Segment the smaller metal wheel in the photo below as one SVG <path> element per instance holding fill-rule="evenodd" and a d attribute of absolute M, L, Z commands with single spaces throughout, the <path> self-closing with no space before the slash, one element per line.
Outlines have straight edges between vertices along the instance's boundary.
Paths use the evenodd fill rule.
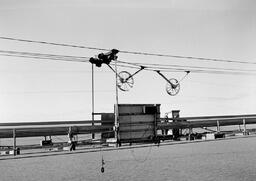
<path fill-rule="evenodd" d="M 117 85 L 120 90 L 124 91 L 128 91 L 133 87 L 134 83 L 134 82 L 133 78 L 129 72 L 125 71 L 121 71 L 118 75 L 117 81 Z"/>
<path fill-rule="evenodd" d="M 166 86 L 166 90 L 169 95 L 174 96 L 178 94 L 180 89 L 180 85 L 178 81 L 179 80 L 177 80 L 173 78 L 172 78 L 168 80 L 170 81 L 168 82 L 167 82 Z"/>

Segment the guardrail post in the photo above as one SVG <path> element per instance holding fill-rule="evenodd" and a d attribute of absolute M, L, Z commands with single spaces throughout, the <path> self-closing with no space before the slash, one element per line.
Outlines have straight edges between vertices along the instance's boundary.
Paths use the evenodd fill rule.
<path fill-rule="evenodd" d="M 191 127 L 189 127 L 189 141 L 191 141 L 191 135 L 193 131 Z"/>
<path fill-rule="evenodd" d="M 16 156 L 16 131 L 17 130 L 13 129 L 13 150 L 14 154 L 13 152 L 14 156 Z"/>
<path fill-rule="evenodd" d="M 247 135 L 246 124 L 246 122 L 244 118 L 243 121 L 243 125 L 244 129 L 243 134 L 246 135 Z"/>
<path fill-rule="evenodd" d="M 218 119 L 217 121 L 217 131 L 219 134 L 220 130 L 220 125 Z"/>

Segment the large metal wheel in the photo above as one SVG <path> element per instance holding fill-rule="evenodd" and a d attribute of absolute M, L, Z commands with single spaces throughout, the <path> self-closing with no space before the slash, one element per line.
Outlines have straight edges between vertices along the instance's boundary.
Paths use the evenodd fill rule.
<path fill-rule="evenodd" d="M 118 75 L 117 81 L 117 85 L 120 90 L 124 91 L 128 91 L 132 88 L 134 84 L 134 80 L 130 73 L 126 71 L 121 71 Z"/>
<path fill-rule="evenodd" d="M 167 81 L 166 87 L 166 91 L 169 95 L 174 96 L 178 94 L 180 89 L 180 86 L 179 81 L 173 78 L 172 78 L 168 80 L 170 81 L 168 83 Z"/>

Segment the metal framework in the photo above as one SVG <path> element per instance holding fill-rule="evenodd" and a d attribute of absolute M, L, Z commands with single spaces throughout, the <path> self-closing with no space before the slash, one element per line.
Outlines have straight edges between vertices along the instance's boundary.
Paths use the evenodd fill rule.
<path fill-rule="evenodd" d="M 67 135 L 70 127 L 77 127 L 74 130 L 74 134 L 82 134 L 101 133 L 106 132 L 113 131 L 113 125 L 97 125 L 91 126 L 92 121 L 64 121 L 60 122 L 37 122 L 11 123 L 0 123 L 0 138 L 13 138 L 14 129 L 15 131 L 15 137 L 27 137 L 42 136 L 46 136 Z M 251 115 L 241 115 L 219 116 L 193 117 L 175 118 L 175 119 L 180 121 L 176 122 L 161 122 L 167 119 L 171 121 L 174 120 L 174 118 L 160 118 L 160 121 L 156 125 L 158 130 L 165 129 L 172 129 L 176 128 L 180 129 L 191 128 L 214 127 L 221 126 L 237 125 L 256 124 L 256 114 Z M 103 122 L 100 120 L 96 120 L 93 122 L 98 123 Z"/>

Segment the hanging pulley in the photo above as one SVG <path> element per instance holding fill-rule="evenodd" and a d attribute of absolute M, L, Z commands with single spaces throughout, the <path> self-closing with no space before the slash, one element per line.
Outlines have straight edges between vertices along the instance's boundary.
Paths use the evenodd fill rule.
<path fill-rule="evenodd" d="M 133 87 L 134 83 L 134 81 L 133 76 L 134 76 L 145 68 L 146 67 L 141 66 L 141 68 L 137 71 L 135 73 L 131 74 L 130 73 L 126 71 L 122 71 L 117 74 L 117 85 L 120 90 L 124 91 L 128 91 Z M 108 65 L 113 72 L 116 73 L 116 71 L 109 65 Z"/>
<path fill-rule="evenodd" d="M 180 85 L 178 80 L 174 78 L 170 78 L 172 79 L 169 79 L 166 85 L 166 91 L 169 95 L 174 96 L 178 94 L 180 90 Z"/>
<path fill-rule="evenodd" d="M 178 94 L 180 90 L 180 83 L 190 72 L 191 71 L 186 71 L 186 75 L 179 81 L 177 79 L 173 78 L 169 79 L 164 76 L 158 69 L 156 72 L 167 81 L 166 87 L 166 91 L 169 95 L 174 96 Z"/>
<path fill-rule="evenodd" d="M 129 72 L 126 71 L 122 71 L 118 73 L 117 84 L 118 88 L 123 91 L 129 91 L 129 89 L 133 87 L 134 83 L 134 80 L 132 76 Z"/>

